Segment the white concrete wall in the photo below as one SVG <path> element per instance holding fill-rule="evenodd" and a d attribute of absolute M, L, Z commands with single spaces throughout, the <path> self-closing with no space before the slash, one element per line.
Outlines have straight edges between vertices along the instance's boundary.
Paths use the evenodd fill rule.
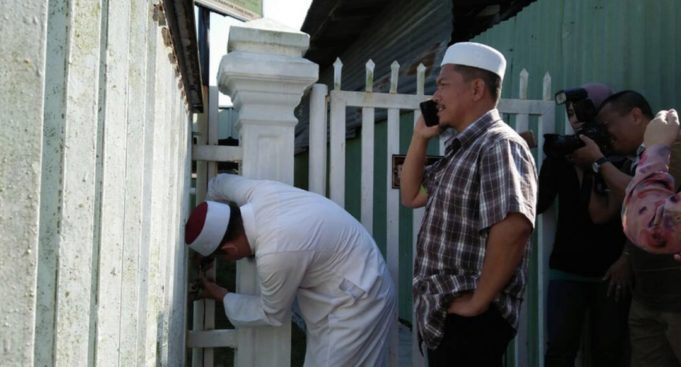
<path fill-rule="evenodd" d="M 33 363 L 33 341 L 35 337 L 36 289 L 40 208 L 40 186 L 42 153 L 44 88 L 47 0 L 27 0 L 17 4 L 5 1 L 0 2 L 0 11 L 4 14 L 12 14 L 11 19 L 5 16 L 0 27 L 0 108 L 3 121 L 0 131 L 0 248 L 2 255 L 0 270 L 0 284 L 3 300 L 0 304 L 0 345 L 3 365 L 18 366 Z M 13 25 L 12 33 L 5 29 L 8 22 Z"/>
<path fill-rule="evenodd" d="M 186 257 L 182 228 L 187 216 L 190 173 L 190 118 L 174 65 L 168 60 L 172 45 L 164 44 L 161 32 L 163 17 L 153 19 L 153 1 L 27 0 L 19 2 L 0 2 L 0 11 L 5 14 L 0 35 L 0 94 L 4 119 L 0 133 L 0 231 L 3 254 L 0 269 L 0 322 L 0 344 L 3 366 L 94 366 L 183 365 L 185 356 Z"/>

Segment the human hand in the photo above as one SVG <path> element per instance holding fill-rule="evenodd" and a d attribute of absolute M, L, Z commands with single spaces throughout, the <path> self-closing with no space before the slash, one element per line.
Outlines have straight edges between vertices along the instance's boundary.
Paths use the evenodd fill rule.
<path fill-rule="evenodd" d="M 631 290 L 632 270 L 629 262 L 628 255 L 624 254 L 610 266 L 603 279 L 604 280 L 609 280 L 607 295 L 608 297 L 613 296 L 616 302 L 624 299 Z"/>
<path fill-rule="evenodd" d="M 483 313 L 488 309 L 489 305 L 480 305 L 475 302 L 473 297 L 473 293 L 465 293 L 453 299 L 449 306 L 447 312 L 451 314 L 455 314 L 466 317 L 471 317 L 479 315 Z"/>
<path fill-rule="evenodd" d="M 584 141 L 585 146 L 575 150 L 571 155 L 571 159 L 577 164 L 583 166 L 589 166 L 595 161 L 600 158 L 604 156 L 599 146 L 590 138 L 584 135 L 579 135 L 580 140 Z"/>
<path fill-rule="evenodd" d="M 199 300 L 206 298 L 205 294 L 204 296 L 204 291 L 201 285 L 201 283 L 199 279 L 195 279 L 195 280 L 189 283 L 188 294 L 188 298 L 189 302 L 191 302 Z"/>
<path fill-rule="evenodd" d="M 676 261 L 681 263 L 681 253 L 677 254 L 676 255 L 675 253 L 674 258 Z"/>
<path fill-rule="evenodd" d="M 413 131 L 414 136 L 418 137 L 425 140 L 428 140 L 435 136 L 439 135 L 444 129 L 438 125 L 430 126 L 426 126 L 425 121 L 422 115 L 420 115 L 414 127 L 414 133 Z"/>
<path fill-rule="evenodd" d="M 679 121 L 677 112 L 674 109 L 666 110 L 662 110 L 657 113 L 654 119 L 649 122 L 644 134 L 644 143 L 646 147 L 654 145 L 665 145 L 669 146 L 679 137 Z"/>
<path fill-rule="evenodd" d="M 220 302 L 222 302 L 225 296 L 228 292 L 227 289 L 220 286 L 211 279 L 207 278 L 203 272 L 200 272 L 199 278 L 201 285 L 202 290 L 199 295 L 199 298 L 210 298 Z"/>

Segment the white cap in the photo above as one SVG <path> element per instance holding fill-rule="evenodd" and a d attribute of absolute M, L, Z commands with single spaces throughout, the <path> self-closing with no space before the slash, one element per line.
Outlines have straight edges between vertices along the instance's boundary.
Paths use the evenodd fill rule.
<path fill-rule="evenodd" d="M 503 82 L 506 65 L 506 61 L 503 55 L 497 50 L 489 46 L 483 44 L 472 42 L 461 42 L 448 46 L 440 66 L 447 64 L 454 64 L 474 67 L 492 72 L 500 77 Z"/>
<path fill-rule="evenodd" d="M 198 252 L 203 256 L 207 256 L 214 252 L 220 244 L 226 232 L 229 223 L 231 211 L 229 206 L 223 203 L 211 201 L 205 201 L 198 205 L 191 214 L 185 226 L 185 243 L 193 250 Z"/>

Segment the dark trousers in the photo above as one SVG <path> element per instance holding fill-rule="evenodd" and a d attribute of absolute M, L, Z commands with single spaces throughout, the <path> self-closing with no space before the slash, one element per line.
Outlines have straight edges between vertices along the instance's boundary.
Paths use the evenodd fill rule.
<path fill-rule="evenodd" d="M 428 367 L 448 366 L 465 367 L 502 367 L 503 357 L 509 342 L 515 336 L 515 331 L 501 315 L 493 304 L 485 313 L 474 317 L 465 317 L 451 314 L 447 316 L 443 339 L 437 349 L 428 351 Z"/>
<path fill-rule="evenodd" d="M 587 282 L 567 280 L 551 280 L 549 284 L 547 308 L 548 343 L 545 359 L 545 367 L 574 367 L 575 359 L 581 344 L 584 323 L 589 313 L 588 338 L 585 366 L 604 367 L 627 366 L 627 316 L 629 299 L 616 301 L 611 297 L 607 297 L 608 282 Z"/>

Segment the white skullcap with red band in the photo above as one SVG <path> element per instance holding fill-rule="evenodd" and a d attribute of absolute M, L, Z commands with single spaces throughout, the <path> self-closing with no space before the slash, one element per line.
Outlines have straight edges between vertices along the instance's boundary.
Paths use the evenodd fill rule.
<path fill-rule="evenodd" d="M 459 42 L 448 47 L 442 60 L 441 65 L 450 64 L 469 66 L 489 71 L 499 76 L 503 82 L 506 65 L 506 60 L 502 54 L 497 50 L 489 46 L 474 42 Z"/>
<path fill-rule="evenodd" d="M 198 252 L 203 256 L 207 256 L 213 253 L 219 246 L 226 232 L 229 223 L 231 211 L 229 206 L 223 203 L 211 201 L 206 201 L 201 203 L 194 209 L 185 226 L 185 243 L 193 250 Z"/>

